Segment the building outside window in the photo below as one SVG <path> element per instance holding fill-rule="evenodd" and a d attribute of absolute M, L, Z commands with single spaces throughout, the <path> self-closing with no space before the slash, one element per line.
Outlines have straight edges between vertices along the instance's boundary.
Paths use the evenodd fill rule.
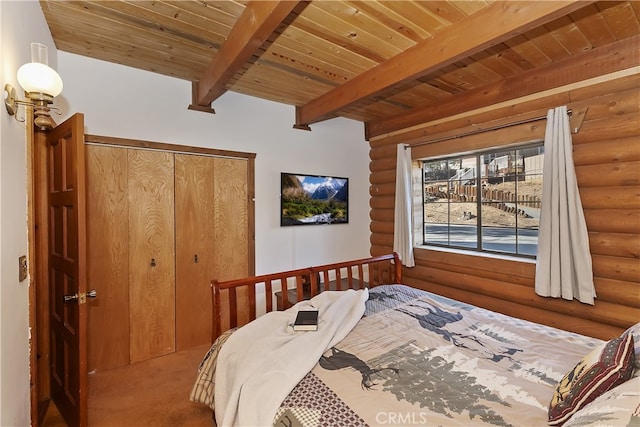
<path fill-rule="evenodd" d="M 542 196 L 543 143 L 539 143 L 522 146 L 481 151 L 421 161 L 423 197 L 423 244 L 529 257 L 536 257 L 540 211 Z"/>

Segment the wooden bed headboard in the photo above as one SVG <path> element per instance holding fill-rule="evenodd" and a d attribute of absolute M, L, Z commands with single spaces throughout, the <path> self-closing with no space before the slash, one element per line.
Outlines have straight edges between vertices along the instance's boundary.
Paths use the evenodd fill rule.
<path fill-rule="evenodd" d="M 316 266 L 220 282 L 214 278 L 211 282 L 213 309 L 212 342 L 226 330 L 243 325 L 253 320 L 260 314 L 276 310 L 283 310 L 302 300 L 310 298 L 325 290 L 335 290 L 358 289 L 386 284 L 402 284 L 402 267 L 397 253 L 392 253 L 373 257 Z"/>

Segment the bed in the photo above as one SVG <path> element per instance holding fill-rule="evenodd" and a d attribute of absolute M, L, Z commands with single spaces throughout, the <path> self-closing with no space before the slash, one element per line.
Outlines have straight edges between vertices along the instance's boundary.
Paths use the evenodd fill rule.
<path fill-rule="evenodd" d="M 640 323 L 609 342 L 509 317 L 402 284 L 401 267 L 396 254 L 380 256 L 211 284 L 214 312 L 213 344 L 200 366 L 190 399 L 213 408 L 217 425 L 339 426 L 408 425 L 460 426 L 617 425 L 640 425 L 640 372 L 636 358 L 640 348 Z M 320 310 L 318 331 L 298 333 L 290 328 L 297 311 L 310 308 Z"/>

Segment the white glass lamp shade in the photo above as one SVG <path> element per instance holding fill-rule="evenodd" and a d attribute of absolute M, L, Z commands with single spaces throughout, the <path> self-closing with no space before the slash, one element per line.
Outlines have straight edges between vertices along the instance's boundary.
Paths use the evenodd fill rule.
<path fill-rule="evenodd" d="M 61 92 L 63 88 L 63 83 L 61 78 L 55 70 L 44 64 L 36 62 L 23 64 L 18 70 L 17 75 L 18 82 L 27 93 L 42 93 L 54 97 L 58 96 Z"/>

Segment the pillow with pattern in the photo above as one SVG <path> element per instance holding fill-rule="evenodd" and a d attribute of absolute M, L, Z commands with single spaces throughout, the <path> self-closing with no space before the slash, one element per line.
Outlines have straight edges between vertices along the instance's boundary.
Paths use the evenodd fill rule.
<path fill-rule="evenodd" d="M 604 426 L 611 427 L 619 427 L 640 426 L 640 377 L 635 377 L 612 389 L 600 396 L 573 415 L 563 426 L 564 427 Z"/>
<path fill-rule="evenodd" d="M 635 377 L 640 376 L 640 322 L 628 328 L 625 332 L 633 335 L 634 339 L 635 364 L 635 371 L 633 375 Z"/>
<path fill-rule="evenodd" d="M 554 426 L 560 426 L 579 410 L 600 395 L 631 378 L 634 368 L 635 359 L 633 334 L 625 334 L 606 343 L 595 349 L 581 360 L 571 371 L 566 374 L 556 387 L 549 408 L 548 424 Z"/>

